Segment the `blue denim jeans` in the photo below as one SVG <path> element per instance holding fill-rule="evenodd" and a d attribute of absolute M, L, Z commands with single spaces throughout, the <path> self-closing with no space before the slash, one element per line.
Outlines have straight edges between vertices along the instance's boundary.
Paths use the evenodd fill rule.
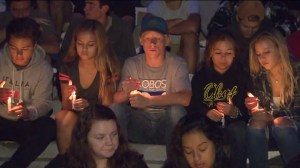
<path fill-rule="evenodd" d="M 300 122 L 292 119 L 295 125 L 291 126 L 285 127 L 272 126 L 271 128 L 272 134 L 275 140 L 278 147 L 279 151 L 282 156 L 284 164 L 286 164 L 294 157 L 298 154 L 300 153 Z M 266 132 L 265 129 L 261 129 L 250 127 L 248 127 L 248 145 L 250 168 L 264 168 L 268 167 L 268 140 L 266 136 Z"/>
<path fill-rule="evenodd" d="M 300 154 L 300 121 L 294 120 L 292 120 L 294 124 L 292 125 L 294 126 L 284 127 L 275 127 L 272 129 L 272 133 L 283 159 L 283 162 L 286 164 L 293 158 L 297 155 Z"/>
<path fill-rule="evenodd" d="M 247 158 L 247 148 L 246 133 L 247 123 L 243 121 L 235 121 L 226 126 L 224 130 L 224 134 L 226 142 L 226 144 L 228 144 L 230 148 L 230 154 L 229 158 L 230 160 L 231 168 L 246 168 L 247 166 L 246 162 Z"/>
<path fill-rule="evenodd" d="M 247 130 L 248 150 L 249 164 L 250 168 L 267 168 L 268 166 L 268 140 L 266 136 L 266 132 L 265 129 L 260 129 L 248 126 Z"/>
<path fill-rule="evenodd" d="M 158 144 L 166 144 L 173 128 L 176 124 L 180 118 L 187 114 L 183 106 L 170 106 L 165 110 L 161 110 L 157 112 L 150 112 L 146 110 L 132 108 L 128 105 L 123 103 L 116 103 L 118 104 L 113 104 L 109 107 L 115 112 L 119 123 L 124 132 L 128 137 L 129 141 L 137 143 Z"/>

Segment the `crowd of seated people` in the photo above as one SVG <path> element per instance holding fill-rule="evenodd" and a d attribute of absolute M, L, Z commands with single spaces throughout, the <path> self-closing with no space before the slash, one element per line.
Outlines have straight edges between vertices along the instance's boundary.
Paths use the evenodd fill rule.
<path fill-rule="evenodd" d="M 288 10 L 290 4 L 283 1 L 254 0 L 220 1 L 220 6 L 208 25 L 205 52 L 199 54 L 199 35 L 201 27 L 200 3 L 195 1 L 173 0 L 152 1 L 136 0 L 121 1 L 113 0 L 48 1 L 28 0 L 6 0 L 6 11 L 0 13 L 0 40 L 1 44 L 0 65 L 0 141 L 16 141 L 20 145 L 14 154 L 0 166 L 2 168 L 28 167 L 46 148 L 50 142 L 55 141 L 59 152 L 45 167 L 50 168 L 66 167 L 79 168 L 85 167 L 140 168 L 148 167 L 142 155 L 128 147 L 128 143 L 154 144 L 165 145 L 167 156 L 163 168 L 207 167 L 212 168 L 264 168 L 268 167 L 268 150 L 269 139 L 273 139 L 282 159 L 282 166 L 287 167 L 300 167 L 300 65 L 298 61 L 297 44 L 299 40 L 299 18 Z M 58 90 L 62 109 L 52 114 L 52 93 L 54 87 Z M 141 27 L 135 27 L 135 7 L 146 4 L 146 14 L 139 23 Z M 140 28 L 138 38 L 142 53 L 136 53 L 133 38 L 134 28 Z M 57 78 L 58 83 L 53 83 L 54 76 L 51 66 L 58 69 Z M 197 59 L 203 56 L 204 60 L 198 70 Z M 64 30 L 66 34 L 62 40 L 60 35 Z M 63 25 L 69 25 L 66 29 Z"/>

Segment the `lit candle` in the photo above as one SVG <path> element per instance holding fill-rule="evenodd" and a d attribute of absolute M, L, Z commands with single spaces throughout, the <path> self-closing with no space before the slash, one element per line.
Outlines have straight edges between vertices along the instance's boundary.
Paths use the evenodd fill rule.
<path fill-rule="evenodd" d="M 254 97 L 254 96 L 251 92 L 247 92 L 247 96 L 250 97 Z"/>
<path fill-rule="evenodd" d="M 75 104 L 76 96 L 76 91 L 73 91 L 71 95 L 72 107 L 72 109 L 75 109 L 74 104 Z"/>
<path fill-rule="evenodd" d="M 134 90 L 130 92 L 130 95 L 133 95 L 141 93 L 137 90 Z"/>
<path fill-rule="evenodd" d="M 72 84 L 72 80 L 68 80 L 68 85 L 71 86 Z"/>
<path fill-rule="evenodd" d="M 9 111 L 10 111 L 12 107 L 11 106 L 11 97 L 9 97 L 7 101 L 8 112 Z"/>
<path fill-rule="evenodd" d="M 0 84 L 0 88 L 3 88 L 6 82 L 7 81 L 1 81 Z"/>
<path fill-rule="evenodd" d="M 255 111 L 259 110 L 259 102 L 257 100 L 257 106 L 252 110 L 256 110 Z M 250 97 L 255 97 L 251 92 L 247 92 L 247 96 Z"/>
<path fill-rule="evenodd" d="M 222 119 L 221 117 L 222 128 L 225 128 L 225 116 L 223 115 Z"/>

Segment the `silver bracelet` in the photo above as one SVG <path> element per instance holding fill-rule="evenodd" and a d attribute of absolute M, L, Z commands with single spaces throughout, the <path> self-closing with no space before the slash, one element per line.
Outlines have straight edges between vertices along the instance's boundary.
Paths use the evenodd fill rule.
<path fill-rule="evenodd" d="M 233 106 L 233 109 L 234 115 L 230 115 L 228 116 L 232 119 L 234 119 L 238 118 L 240 112 L 238 108 L 235 106 Z"/>

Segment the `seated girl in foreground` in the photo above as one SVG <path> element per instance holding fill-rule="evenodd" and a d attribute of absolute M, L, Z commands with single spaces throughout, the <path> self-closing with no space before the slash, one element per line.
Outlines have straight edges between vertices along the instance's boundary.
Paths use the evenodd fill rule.
<path fill-rule="evenodd" d="M 199 167 L 214 168 L 228 168 L 227 158 L 223 150 L 222 137 L 222 133 L 218 126 L 208 119 L 198 115 L 199 114 L 193 114 L 191 115 L 187 115 L 180 119 L 178 123 L 172 133 L 171 141 L 169 144 L 167 154 L 167 159 L 164 164 L 163 168 L 195 168 Z"/>
<path fill-rule="evenodd" d="M 102 105 L 97 104 L 88 107 L 83 110 L 80 114 L 77 124 L 75 126 L 72 136 L 71 145 L 66 155 L 65 168 L 97 168 L 101 167 L 106 168 L 148 168 L 143 159 L 143 156 L 133 151 L 128 148 L 128 143 L 124 137 L 117 122 L 116 117 L 112 110 Z"/>

